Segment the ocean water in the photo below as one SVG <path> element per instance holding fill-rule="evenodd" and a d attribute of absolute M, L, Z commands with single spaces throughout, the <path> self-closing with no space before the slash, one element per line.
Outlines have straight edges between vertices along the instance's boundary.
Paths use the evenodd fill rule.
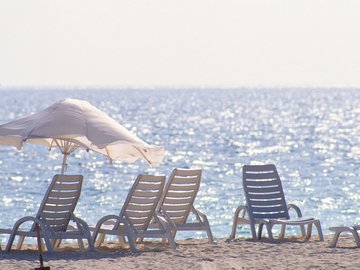
<path fill-rule="evenodd" d="M 150 144 L 163 145 L 167 151 L 164 162 L 156 168 L 150 168 L 143 162 L 128 164 L 115 161 L 112 165 L 100 154 L 79 150 L 68 159 L 68 173 L 83 174 L 85 179 L 82 194 L 75 213 L 92 225 L 105 214 L 118 214 L 136 175 L 143 173 L 169 174 L 174 167 L 199 167 L 203 169 L 202 183 L 194 205 L 207 214 L 215 237 L 227 237 L 230 233 L 233 215 L 237 206 L 245 203 L 242 186 L 242 165 L 248 164 L 275 163 L 282 180 L 287 202 L 299 205 L 304 216 L 320 218 L 325 235 L 329 233 L 328 227 L 336 225 L 360 223 L 360 91 L 353 89 L 258 89 L 223 90 L 218 89 L 154 90 L 129 89 L 125 90 L 98 89 L 66 90 L 58 89 L 38 90 L 2 89 L 0 101 L 0 124 L 31 114 L 42 109 L 61 99 L 69 97 L 86 100 L 105 112 Z M 10 146 L 0 146 L 0 227 L 11 227 L 18 218 L 35 214 L 53 174 L 60 172 L 62 157 L 57 149 L 49 150 L 40 146 L 26 145 L 21 152 Z M 206 237 L 204 233 L 179 233 L 179 237 Z M 251 236 L 248 226 L 239 227 L 239 236 Z M 298 228 L 288 227 L 287 235 L 299 233 Z"/>

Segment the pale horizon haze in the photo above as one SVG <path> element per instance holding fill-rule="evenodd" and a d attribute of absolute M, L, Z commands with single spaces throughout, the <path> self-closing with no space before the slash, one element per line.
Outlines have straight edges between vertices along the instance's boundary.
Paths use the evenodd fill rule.
<path fill-rule="evenodd" d="M 97 86 L 150 87 L 356 87 L 360 87 L 360 1 L 320 0 L 291 1 L 287 0 L 178 0 L 127 1 L 117 0 L 93 1 L 86 0 L 60 1 L 0 0 L 0 87 L 18 86 Z"/>

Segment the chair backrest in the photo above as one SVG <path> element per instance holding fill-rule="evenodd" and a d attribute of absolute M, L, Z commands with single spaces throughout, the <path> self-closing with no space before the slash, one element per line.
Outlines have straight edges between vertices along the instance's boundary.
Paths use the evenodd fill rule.
<path fill-rule="evenodd" d="M 290 219 L 289 215 L 280 178 L 274 164 L 270 164 L 268 165 L 243 165 L 243 186 L 247 204 L 249 211 L 249 218 L 281 218 Z"/>
<path fill-rule="evenodd" d="M 165 176 L 142 175 L 138 175 L 132 187 L 129 192 L 125 202 L 120 213 L 120 216 L 124 216 L 125 212 L 128 217 L 134 226 L 138 230 L 145 230 L 148 226 L 153 216 L 163 190 L 165 181 Z"/>
<path fill-rule="evenodd" d="M 48 188 L 37 214 L 37 218 L 41 218 L 46 221 L 47 226 L 51 227 L 54 231 L 58 232 L 62 231 L 66 231 L 68 225 L 70 221 L 72 213 L 73 213 L 78 202 L 81 191 L 83 179 L 83 175 L 55 175 L 53 179 Z"/>
<path fill-rule="evenodd" d="M 158 208 L 165 210 L 167 214 L 174 223 L 185 223 L 188 217 L 190 212 L 199 189 L 201 178 L 202 169 L 183 169 L 175 168 L 172 172 L 168 181 L 161 199 L 160 200 Z"/>

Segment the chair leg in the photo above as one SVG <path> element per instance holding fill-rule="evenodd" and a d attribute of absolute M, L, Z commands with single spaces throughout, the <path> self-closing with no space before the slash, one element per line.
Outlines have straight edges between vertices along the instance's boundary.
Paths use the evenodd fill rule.
<path fill-rule="evenodd" d="M 272 242 L 274 241 L 272 233 L 272 230 L 273 224 L 272 224 L 268 222 L 267 224 L 266 222 L 266 225 L 268 233 L 269 241 Z"/>
<path fill-rule="evenodd" d="M 53 244 L 53 245 L 55 248 L 59 248 L 60 245 L 62 241 L 62 239 L 56 239 Z"/>
<path fill-rule="evenodd" d="M 305 225 L 300 225 L 300 227 L 301 233 L 303 238 L 306 238 L 306 234 Z"/>
<path fill-rule="evenodd" d="M 94 232 L 93 238 L 93 242 L 96 247 L 100 247 L 102 243 L 103 243 L 105 238 L 105 234 L 103 233 L 98 233 L 97 238 Z"/>
<path fill-rule="evenodd" d="M 305 240 L 309 240 L 311 238 L 312 228 L 312 223 L 309 223 L 307 226 L 307 231 L 306 235 Z"/>
<path fill-rule="evenodd" d="M 214 243 L 214 239 L 211 231 L 209 227 L 207 230 L 208 242 L 210 243 Z"/>
<path fill-rule="evenodd" d="M 136 236 L 134 236 L 134 234 L 127 220 L 124 220 L 125 233 L 127 237 L 130 248 L 132 253 L 137 253 L 136 244 Z"/>
<path fill-rule="evenodd" d="M 211 229 L 209 224 L 207 222 L 206 226 L 206 230 L 208 238 L 208 242 L 210 243 L 214 243 L 214 240 Z"/>
<path fill-rule="evenodd" d="M 260 223 L 258 227 L 258 234 L 257 239 L 260 240 L 262 236 L 262 231 L 264 223 Z"/>
<path fill-rule="evenodd" d="M 280 238 L 283 239 L 284 239 L 285 235 L 286 228 L 286 224 L 282 224 L 281 227 Z"/>
<path fill-rule="evenodd" d="M 82 238 L 83 239 L 86 238 L 88 242 L 88 248 L 90 251 L 94 251 L 96 250 L 93 239 L 92 237 L 89 229 L 88 229 L 84 231 L 84 236 L 82 236 L 81 240 L 80 238 L 82 244 L 83 242 Z M 84 246 L 83 247 L 84 249 Z"/>
<path fill-rule="evenodd" d="M 51 241 L 47 235 L 45 235 L 43 236 L 47 250 L 49 253 L 53 253 L 54 251 L 54 249 L 52 245 Z"/>
<path fill-rule="evenodd" d="M 356 230 L 353 230 L 352 233 L 354 237 L 354 239 L 356 243 L 357 247 L 360 247 L 360 239 L 358 234 Z"/>
<path fill-rule="evenodd" d="M 16 248 L 18 250 L 20 250 L 23 244 L 25 237 L 26 236 L 19 236 L 19 239 L 17 243 Z"/>
<path fill-rule="evenodd" d="M 335 231 L 335 233 L 332 241 L 329 246 L 330 247 L 332 248 L 336 246 L 338 240 L 341 233 L 344 232 L 351 232 L 353 236 L 356 243 L 357 247 L 360 247 L 360 238 L 356 230 L 351 227 L 350 227 L 343 230 L 340 229 Z"/>
<path fill-rule="evenodd" d="M 119 234 L 118 239 L 119 243 L 123 245 L 126 243 L 125 237 L 124 236 L 120 236 Z"/>
<path fill-rule="evenodd" d="M 252 221 L 250 224 L 250 226 L 253 240 L 256 240 L 257 238 L 256 232 L 255 225 Z"/>
<path fill-rule="evenodd" d="M 45 245 L 47 249 L 47 250 L 49 253 L 53 253 L 55 251 L 50 239 L 46 232 L 45 231 L 43 237 L 45 244 Z"/>
<path fill-rule="evenodd" d="M 9 237 L 6 247 L 5 251 L 8 252 L 10 252 L 11 248 L 15 238 L 15 232 L 12 232 Z"/>
<path fill-rule="evenodd" d="M 336 231 L 332 240 L 329 246 L 330 247 L 332 248 L 336 246 L 338 239 L 340 235 L 340 231 Z"/>
<path fill-rule="evenodd" d="M 231 240 L 235 238 L 237 227 L 237 222 L 240 211 L 239 207 L 238 209 L 236 209 L 233 220 L 233 223 L 231 233 L 229 237 L 229 240 Z"/>
<path fill-rule="evenodd" d="M 79 248 L 81 251 L 82 252 L 86 251 L 85 250 L 82 238 L 78 238 L 77 240 Z"/>
<path fill-rule="evenodd" d="M 314 223 L 314 224 L 316 227 L 318 232 L 318 236 L 320 241 L 324 241 L 324 239 L 322 231 L 321 224 L 319 220 L 316 220 Z"/>
<path fill-rule="evenodd" d="M 175 250 L 176 248 L 176 244 L 171 232 L 171 231 L 167 233 L 167 238 L 169 243 L 171 247 L 171 248 Z"/>

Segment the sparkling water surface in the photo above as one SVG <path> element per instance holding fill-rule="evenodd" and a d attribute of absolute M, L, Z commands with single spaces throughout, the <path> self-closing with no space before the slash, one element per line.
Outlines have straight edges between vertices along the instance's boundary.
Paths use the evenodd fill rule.
<path fill-rule="evenodd" d="M 75 213 L 91 224 L 95 224 L 98 219 L 107 214 L 118 214 L 135 177 L 141 173 L 170 175 L 171 170 L 176 167 L 198 167 L 203 169 L 202 183 L 195 204 L 197 208 L 207 214 L 215 237 L 227 237 L 230 233 L 233 215 L 237 206 L 245 203 L 242 186 L 242 165 L 247 164 L 275 163 L 282 180 L 287 202 L 300 206 L 304 216 L 320 218 L 325 235 L 329 232 L 327 227 L 344 224 L 350 225 L 360 222 L 360 124 L 360 91 L 355 89 L 300 89 L 182 90 L 110 90 L 106 89 L 98 90 L 5 90 L 0 90 L 0 124 L 40 111 L 63 98 L 77 98 L 86 100 L 106 113 L 150 144 L 163 145 L 167 151 L 164 162 L 156 168 L 150 168 L 143 162 L 128 164 L 116 161 L 110 164 L 107 159 L 99 154 L 79 150 L 69 157 L 67 174 L 84 174 L 84 187 Z M 56 149 L 51 150 L 35 145 L 26 145 L 21 152 L 10 146 L 0 146 L 0 227 L 9 229 L 20 216 L 35 215 L 47 187 L 53 175 L 61 171 L 62 154 Z M 206 237 L 205 233 L 189 233 L 179 233 L 179 238 L 196 237 Z M 250 236 L 249 226 L 239 227 L 239 236 Z M 287 227 L 288 235 L 299 233 L 298 228 Z"/>

